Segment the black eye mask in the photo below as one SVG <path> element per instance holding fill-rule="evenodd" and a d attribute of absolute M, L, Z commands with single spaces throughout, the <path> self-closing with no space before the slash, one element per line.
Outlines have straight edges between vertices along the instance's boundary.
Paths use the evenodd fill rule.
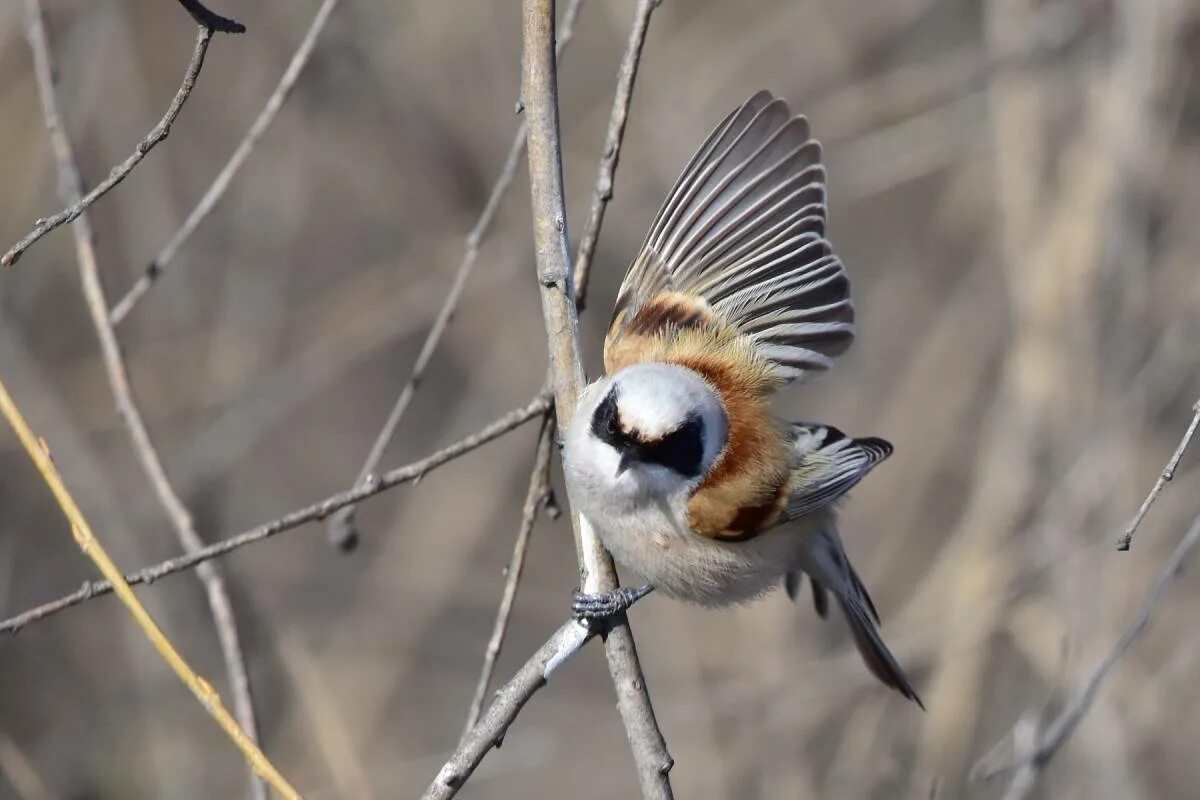
<path fill-rule="evenodd" d="M 591 426 L 592 434 L 621 453 L 633 452 L 638 462 L 663 466 L 686 478 L 693 478 L 699 476 L 703 459 L 705 430 L 703 420 L 697 416 L 690 417 L 678 428 L 660 439 L 650 442 L 642 442 L 624 433 L 618 423 L 617 394 L 614 386 L 599 405 L 594 413 Z"/>

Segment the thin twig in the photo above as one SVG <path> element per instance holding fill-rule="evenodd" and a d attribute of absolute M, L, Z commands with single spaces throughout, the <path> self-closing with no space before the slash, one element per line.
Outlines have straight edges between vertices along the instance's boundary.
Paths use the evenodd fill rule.
<path fill-rule="evenodd" d="M 517 129 L 502 168 L 494 182 L 488 198 L 475 224 L 465 238 L 465 251 L 451 286 L 423 343 L 411 373 L 360 469 L 356 482 L 360 482 L 377 469 L 382 457 L 410 403 L 454 314 L 478 258 L 482 241 L 489 231 L 501 203 L 513 181 L 525 152 L 526 128 L 523 119 Z M 343 551 L 354 550 L 358 541 L 358 532 L 354 515 L 355 507 L 351 505 L 335 514 L 328 523 L 327 531 L 330 542 Z M 557 41 L 557 51 L 561 56 L 574 34 L 574 23 L 585 0 L 571 0 L 561 24 Z"/>
<path fill-rule="evenodd" d="M 125 580 L 129 585 L 150 584 L 160 579 L 225 555 L 247 545 L 266 539 L 309 522 L 322 520 L 338 509 L 402 484 L 418 481 L 431 471 L 488 443 L 529 421 L 546 413 L 553 403 L 549 395 L 539 395 L 526 405 L 512 411 L 480 430 L 420 460 L 392 470 L 375 479 L 296 510 L 237 535 L 213 543 L 196 552 L 166 560 L 125 576 Z M 87 582 L 75 592 L 0 622 L 0 633 L 17 633 L 24 627 L 71 607 L 114 591 L 110 581 Z"/>
<path fill-rule="evenodd" d="M 661 4 L 661 0 L 639 0 L 625 53 L 620 64 L 614 101 L 596 183 L 588 222 L 578 246 L 574 272 L 576 306 L 580 311 L 585 307 L 589 274 L 605 213 L 614 192 L 614 180 L 641 55 L 652 13 Z"/>
<path fill-rule="evenodd" d="M 46 443 L 32 432 L 5 387 L 0 380 L 0 411 L 9 422 L 69 521 L 77 544 L 113 585 L 116 592 L 138 625 L 160 654 L 239 749 L 257 773 L 284 797 L 298 800 L 300 796 L 243 730 L 225 708 L 220 697 L 210 684 L 193 671 L 148 613 L 92 531 L 88 523 L 69 492 L 55 466 Z"/>
<path fill-rule="evenodd" d="M 291 92 L 310 57 L 319 36 L 340 0 L 323 0 L 305 36 L 299 45 L 275 89 L 226 164 L 217 175 L 201 199 L 167 243 L 146 268 L 144 273 L 121 300 L 111 309 L 110 320 L 118 326 L 166 268 L 186 241 L 207 217 L 223 196 L 233 179 L 273 120 Z"/>
<path fill-rule="evenodd" d="M 548 413 L 539 434 L 530 479 L 512 555 L 506 570 L 506 578 L 492 633 L 487 646 L 481 672 L 460 741 L 461 747 L 479 720 L 484 702 L 507 631 L 518 587 L 523 571 L 530 538 L 539 510 L 545 505 L 550 493 L 550 469 L 554 440 L 554 421 Z"/>
<path fill-rule="evenodd" d="M 422 800 L 447 800 L 456 794 L 488 752 L 495 747 L 499 747 L 508 729 L 524 705 L 534 693 L 545 685 L 558 667 L 582 648 L 594 633 L 576 620 L 569 620 L 534 654 L 510 681 L 497 691 L 496 698 L 479 724 L 472 729 L 453 756 L 445 764 L 422 796 Z"/>
<path fill-rule="evenodd" d="M 1186 450 L 1200 425 L 1200 399 L 1192 407 L 1194 415 L 1178 446 L 1136 514 L 1118 541 L 1117 546 L 1117 551 L 1129 551 L 1132 539 L 1150 507 L 1155 501 L 1167 483 L 1173 479 L 1176 470 Z"/>
<path fill-rule="evenodd" d="M 1024 798 L 1034 785 L 1036 774 L 1041 772 L 1075 730 L 1090 708 L 1100 688 L 1113 669 L 1129 651 L 1148 627 L 1158 603 L 1169 585 L 1182 570 L 1200 542 L 1200 517 L 1197 517 L 1169 558 L 1143 601 L 1139 614 L 1114 645 L 1108 654 L 1096 665 L 1078 696 L 1060 712 L 1047 728 L 1034 747 L 1020 754 L 1015 762 L 983 772 L 982 778 L 987 779 L 1001 773 L 1013 772 L 1013 785 L 1019 784 L 1020 791 L 1011 788 L 1006 798 L 1017 800 Z"/>
<path fill-rule="evenodd" d="M 243 33 L 247 30 L 244 25 L 229 18 L 217 14 L 209 9 L 198 0 L 179 0 L 180 4 L 184 7 L 198 24 L 223 33 Z"/>
<path fill-rule="evenodd" d="M 92 223 L 81 196 L 82 185 L 69 138 L 65 130 L 54 84 L 54 69 L 38 0 L 28 0 L 28 39 L 34 55 L 36 76 L 47 129 L 59 174 L 59 189 L 64 201 L 76 210 L 72 227 L 84 296 L 100 343 L 103 361 L 118 415 L 127 429 L 135 454 L 185 552 L 194 553 L 205 545 L 196 531 L 192 516 L 172 486 L 140 412 L 115 333 L 108 320 L 108 306 L 99 276 Z M 216 564 L 206 564 L 196 571 L 207 597 L 229 679 L 237 719 L 251 741 L 257 742 L 257 727 L 249 677 L 224 576 Z M 267 786 L 250 771 L 251 795 L 259 800 L 267 798 Z M 203 48 L 212 32 L 203 27 L 197 44 L 196 73 L 202 61 Z"/>
<path fill-rule="evenodd" d="M 0 257 L 0 266 L 8 266 L 16 263 L 27 249 L 52 230 L 74 220 L 86 209 L 127 177 L 154 147 L 168 137 L 172 125 L 178 116 L 191 93 L 201 70 L 214 29 L 202 24 L 199 28 L 192 56 L 181 84 L 164 115 L 155 127 L 138 143 L 133 153 L 122 163 L 112 168 L 107 178 L 85 195 L 69 202 L 65 209 L 49 217 L 38 219 L 30 232 Z M 39 29 L 45 28 L 39 21 Z M 45 40 L 44 29 L 41 36 Z"/>
<path fill-rule="evenodd" d="M 585 381 L 580 357 L 577 314 L 569 262 L 562 174 L 555 53 L 553 44 L 555 4 L 552 0 L 523 0 L 523 73 L 522 90 L 528 125 L 528 153 L 536 262 L 544 319 L 548 337 L 559 432 L 566 431 Z M 671 798 L 672 794 L 668 774 L 672 763 L 653 711 L 627 618 L 616 619 L 604 645 L 621 715 L 632 747 L 643 795 L 648 798 Z M 572 518 L 584 592 L 608 591 L 618 586 L 613 561 L 586 519 L 575 513 Z"/>

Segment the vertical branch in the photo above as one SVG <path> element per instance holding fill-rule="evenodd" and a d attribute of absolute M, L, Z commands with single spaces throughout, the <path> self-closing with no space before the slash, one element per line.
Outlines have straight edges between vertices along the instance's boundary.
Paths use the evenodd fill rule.
<path fill-rule="evenodd" d="M 554 0 L 523 0 L 523 100 L 527 113 L 529 163 L 535 250 L 543 312 L 549 343 L 553 387 L 560 434 L 570 424 L 584 381 L 578 338 L 578 324 L 568 252 L 561 160 L 554 36 Z M 617 619 L 604 645 L 618 700 L 618 705 L 633 752 L 644 797 L 672 798 L 668 773 L 673 764 L 656 721 L 627 618 Z M 571 515 L 584 590 L 588 592 L 612 590 L 617 584 L 613 561 L 586 520 L 578 514 Z"/>
<path fill-rule="evenodd" d="M 108 304 L 99 278 L 93 228 L 86 207 L 81 205 L 82 187 L 71 144 L 64 128 L 54 84 L 54 70 L 38 0 L 27 0 L 28 38 L 34 56 L 36 77 L 47 129 L 59 174 L 59 186 L 64 202 L 78 208 L 72 227 L 84 296 L 100 343 L 104 364 L 118 413 L 128 432 L 136 455 L 184 550 L 191 555 L 200 551 L 205 544 L 195 530 L 192 517 L 170 483 L 138 408 L 118 341 L 108 317 Z M 221 571 L 215 563 L 204 563 L 196 569 L 206 593 L 229 678 L 236 713 L 242 728 L 253 743 L 257 741 L 256 722 L 249 679 L 231 604 Z M 265 800 L 267 788 L 251 771 L 250 777 L 253 797 Z M 203 33 L 197 45 L 198 52 L 207 38 Z"/>

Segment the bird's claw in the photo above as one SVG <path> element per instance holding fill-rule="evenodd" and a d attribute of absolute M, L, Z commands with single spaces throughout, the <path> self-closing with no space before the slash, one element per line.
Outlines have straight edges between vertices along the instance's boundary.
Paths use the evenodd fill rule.
<path fill-rule="evenodd" d="M 595 593 L 583 593 L 578 589 L 573 590 L 571 607 L 575 618 L 585 622 L 604 622 L 624 612 L 635 603 L 653 590 L 651 585 L 636 587 L 621 587 L 611 591 Z"/>

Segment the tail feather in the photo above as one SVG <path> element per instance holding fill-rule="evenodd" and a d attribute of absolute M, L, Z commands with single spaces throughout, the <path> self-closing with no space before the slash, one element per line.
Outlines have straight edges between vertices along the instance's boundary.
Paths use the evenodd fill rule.
<path fill-rule="evenodd" d="M 799 566 L 809 575 L 813 587 L 815 607 L 823 618 L 827 609 L 827 591 L 833 594 L 842 610 L 864 664 L 878 680 L 924 709 L 922 702 L 904 671 L 881 638 L 876 626 L 879 619 L 877 611 L 863 583 L 847 557 L 832 516 L 828 516 L 803 535 Z"/>
<path fill-rule="evenodd" d="M 863 661 L 872 674 L 884 684 L 894 689 L 924 710 L 924 706 L 907 676 L 883 641 L 864 607 L 851 600 L 839 597 L 839 602 Z"/>

